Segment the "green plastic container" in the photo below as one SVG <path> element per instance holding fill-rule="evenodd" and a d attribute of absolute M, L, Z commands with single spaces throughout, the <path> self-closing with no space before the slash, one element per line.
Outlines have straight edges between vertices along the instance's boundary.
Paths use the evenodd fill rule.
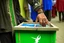
<path fill-rule="evenodd" d="M 15 35 L 16 43 L 56 43 L 56 31 L 59 29 L 57 27 L 51 24 L 51 26 L 49 27 L 24 27 L 21 25 L 25 23 L 23 23 L 19 25 L 14 27 L 15 33 Z"/>

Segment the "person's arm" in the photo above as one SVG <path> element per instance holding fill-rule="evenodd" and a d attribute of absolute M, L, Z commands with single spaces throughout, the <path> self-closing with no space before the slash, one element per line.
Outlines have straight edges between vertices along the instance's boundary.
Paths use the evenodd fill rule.
<path fill-rule="evenodd" d="M 33 7 L 34 10 L 38 12 L 38 14 L 43 13 L 44 13 L 42 7 L 39 2 L 38 0 L 27 0 L 29 4 Z"/>
<path fill-rule="evenodd" d="M 38 11 L 41 7 L 41 6 L 38 0 L 27 0 L 30 5 L 32 6 L 35 11 Z"/>
<path fill-rule="evenodd" d="M 47 23 L 48 25 L 48 21 L 45 15 L 44 14 L 43 9 L 42 9 L 40 4 L 38 0 L 27 0 L 29 4 L 33 7 L 34 10 L 38 12 L 38 14 L 36 20 L 36 21 L 40 21 L 39 22 L 42 26 L 46 26 Z"/>

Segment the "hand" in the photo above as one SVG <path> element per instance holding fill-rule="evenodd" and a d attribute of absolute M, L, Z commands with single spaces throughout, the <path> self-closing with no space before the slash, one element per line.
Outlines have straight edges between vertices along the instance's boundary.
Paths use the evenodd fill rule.
<path fill-rule="evenodd" d="M 45 26 L 49 23 L 45 15 L 43 14 L 45 13 L 41 13 L 37 15 L 36 22 L 40 21 L 38 22 L 43 26 Z"/>

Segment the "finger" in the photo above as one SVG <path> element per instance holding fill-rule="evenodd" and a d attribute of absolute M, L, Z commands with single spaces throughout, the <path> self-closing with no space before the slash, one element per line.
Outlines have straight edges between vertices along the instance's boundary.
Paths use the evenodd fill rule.
<path fill-rule="evenodd" d="M 46 24 L 49 24 L 49 22 L 46 18 Z"/>
<path fill-rule="evenodd" d="M 42 19 L 39 19 L 39 22 L 42 26 L 43 21 L 42 23 Z"/>
<path fill-rule="evenodd" d="M 48 19 L 46 18 L 45 18 L 43 20 L 43 24 L 44 22 L 47 26 L 48 23 Z"/>
<path fill-rule="evenodd" d="M 42 26 L 46 26 L 46 22 L 44 18 L 42 21 Z"/>

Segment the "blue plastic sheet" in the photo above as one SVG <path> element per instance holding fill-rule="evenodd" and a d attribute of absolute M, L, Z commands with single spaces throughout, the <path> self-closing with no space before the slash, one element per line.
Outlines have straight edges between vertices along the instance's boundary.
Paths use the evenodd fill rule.
<path fill-rule="evenodd" d="M 28 24 L 22 24 L 21 26 L 33 27 L 36 25 L 36 27 L 43 27 L 39 24 L 30 24 L 26 23 Z"/>
<path fill-rule="evenodd" d="M 27 27 L 45 27 L 40 25 L 41 24 L 36 24 L 32 23 L 34 24 L 30 23 L 25 23 L 20 26 Z M 46 27 L 51 27 L 48 25 L 46 25 Z"/>

